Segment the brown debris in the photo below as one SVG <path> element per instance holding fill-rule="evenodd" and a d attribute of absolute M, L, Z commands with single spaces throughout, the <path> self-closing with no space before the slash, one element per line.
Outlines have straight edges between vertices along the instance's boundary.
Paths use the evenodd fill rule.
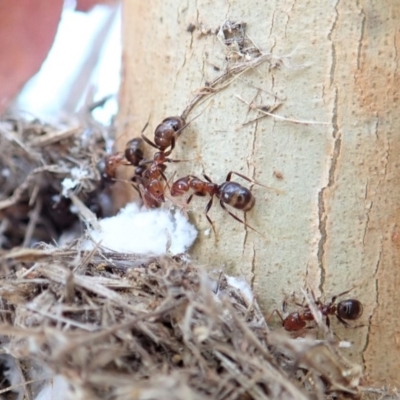
<path fill-rule="evenodd" d="M 3 346 L 6 352 L 23 364 L 28 360 L 65 377 L 72 386 L 70 398 L 117 399 L 206 399 L 278 399 L 334 398 L 338 393 L 357 394 L 357 387 L 361 372 L 357 366 L 351 365 L 338 355 L 337 343 L 327 341 L 297 340 L 270 331 L 255 301 L 251 305 L 238 289 L 228 285 L 224 274 L 207 274 L 183 257 L 150 259 L 95 251 L 87 259 L 87 253 L 45 249 L 41 258 L 36 257 L 30 269 L 22 268 L 2 279 L 0 295 L 3 300 L 2 312 L 8 310 L 8 317 L 0 325 L 0 334 L 8 339 Z M 14 268 L 19 258 L 17 253 Z"/>
<path fill-rule="evenodd" d="M 70 384 L 68 399 L 148 400 L 153 399 L 196 400 L 321 399 L 358 398 L 360 391 L 361 368 L 348 362 L 342 355 L 339 343 L 323 325 L 320 329 L 324 340 L 292 338 L 280 329 L 271 331 L 256 301 L 250 302 L 240 290 L 229 285 L 226 275 L 222 271 L 210 272 L 192 263 L 186 255 L 171 258 L 115 253 L 96 248 L 92 251 L 83 251 L 79 239 L 63 246 L 36 243 L 57 241 L 70 226 L 71 215 L 78 221 L 78 214 L 88 225 L 96 225 L 99 214 L 91 209 L 91 199 L 96 201 L 103 190 L 97 165 L 104 155 L 107 132 L 93 125 L 71 128 L 57 128 L 35 122 L 15 120 L 0 121 L 0 143 L 3 153 L 0 162 L 0 331 L 2 354 L 0 358 L 0 397 L 7 399 L 34 399 L 42 387 L 55 375 L 60 375 Z M 60 198 L 62 180 L 70 177 L 74 166 L 86 172 L 69 198 Z M 8 373 L 11 363 L 18 377 L 17 383 L 12 381 Z M 73 215 L 69 212 L 71 205 L 80 213 Z"/>

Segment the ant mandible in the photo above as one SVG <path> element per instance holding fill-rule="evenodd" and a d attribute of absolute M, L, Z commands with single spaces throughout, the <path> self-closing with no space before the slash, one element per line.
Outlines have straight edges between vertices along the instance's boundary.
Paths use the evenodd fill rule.
<path fill-rule="evenodd" d="M 213 183 L 207 175 L 204 175 L 206 182 L 192 175 L 187 176 L 179 179 L 173 183 L 170 192 L 173 197 L 182 195 L 191 190 L 194 192 L 188 198 L 186 203 L 189 204 L 194 195 L 199 196 L 204 196 L 209 195 L 211 198 L 205 208 L 205 214 L 215 233 L 214 225 L 208 214 L 212 206 L 214 195 L 220 200 L 220 204 L 223 209 L 236 220 L 253 230 L 258 232 L 253 228 L 226 208 L 226 204 L 232 207 L 245 212 L 249 211 L 255 206 L 255 199 L 250 190 L 236 182 L 232 182 L 231 178 L 234 174 L 250 182 L 265 186 L 237 172 L 231 171 L 227 174 L 226 181 L 220 185 Z"/>
<path fill-rule="evenodd" d="M 361 302 L 355 299 L 346 299 L 336 303 L 337 298 L 346 294 L 351 290 L 349 290 L 333 297 L 329 303 L 324 304 L 319 301 L 315 302 L 317 307 L 326 320 L 326 325 L 330 327 L 329 315 L 334 315 L 344 326 L 349 327 L 350 325 L 344 320 L 356 320 L 360 318 L 363 312 L 363 306 Z M 298 331 L 306 327 L 308 321 L 314 321 L 315 319 L 313 314 L 308 306 L 304 306 L 303 311 L 290 313 L 286 318 L 282 317 L 278 310 L 274 310 L 282 321 L 282 325 L 285 330 L 291 332 Z"/>

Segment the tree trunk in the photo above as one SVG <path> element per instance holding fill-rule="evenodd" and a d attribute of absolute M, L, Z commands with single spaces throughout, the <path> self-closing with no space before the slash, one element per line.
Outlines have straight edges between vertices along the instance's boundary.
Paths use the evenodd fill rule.
<path fill-rule="evenodd" d="M 199 230 L 199 236 L 192 254 L 194 259 L 211 268 L 224 268 L 228 273 L 243 275 L 250 281 L 266 315 L 280 307 L 285 297 L 307 287 L 326 300 L 349 289 L 354 289 L 346 296 L 358 298 L 364 304 L 363 327 L 347 330 L 334 320 L 331 327 L 339 337 L 354 342 L 349 357 L 363 363 L 368 384 L 399 384 L 400 366 L 399 342 L 400 328 L 398 287 L 400 283 L 400 165 L 397 150 L 400 145 L 400 111 L 398 95 L 398 67 L 400 2 L 366 0 L 337 2 L 301 1 L 260 2 L 253 0 L 179 2 L 171 0 L 144 2 L 124 0 L 124 62 L 118 144 L 138 135 L 145 123 L 149 121 L 148 138 L 164 117 L 181 114 L 200 89 L 233 66 L 253 60 L 261 53 L 271 55 L 264 63 L 231 78 L 201 105 L 197 104 L 189 114 L 188 121 L 198 116 L 183 132 L 172 155 L 174 159 L 191 160 L 168 166 L 167 173 L 176 170 L 175 178 L 193 174 L 201 178 L 204 173 L 217 183 L 222 183 L 229 171 L 236 171 L 276 190 L 249 183 L 238 177 L 232 178 L 251 189 L 256 199 L 256 206 L 243 217 L 243 213 L 235 212 L 248 226 L 234 220 L 215 202 L 209 213 L 217 233 L 208 235 L 210 226 L 203 210 L 208 200 L 197 196 L 190 205 L 191 215 Z M 271 117 L 257 110 L 256 106 L 275 115 Z"/>

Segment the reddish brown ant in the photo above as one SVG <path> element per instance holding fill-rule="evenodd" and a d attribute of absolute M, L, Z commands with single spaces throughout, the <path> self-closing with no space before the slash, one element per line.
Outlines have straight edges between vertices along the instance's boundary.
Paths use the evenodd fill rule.
<path fill-rule="evenodd" d="M 361 302 L 355 299 L 346 299 L 336 303 L 337 298 L 346 294 L 350 291 L 349 290 L 333 297 L 329 303 L 325 304 L 319 301 L 316 301 L 316 305 L 319 311 L 326 320 L 326 325 L 330 327 L 329 315 L 334 315 L 339 321 L 341 323 L 347 327 L 351 326 L 344 320 L 356 320 L 360 318 L 363 312 L 363 306 Z M 286 331 L 295 332 L 307 327 L 307 321 L 314 321 L 315 319 L 313 314 L 309 306 L 304 306 L 302 311 L 290 313 L 286 318 L 282 317 L 278 310 L 274 310 L 282 321 L 282 325 Z"/>
<path fill-rule="evenodd" d="M 171 148 L 165 155 L 170 155 L 175 146 L 175 141 L 179 136 L 181 132 L 187 125 L 182 117 L 174 116 L 176 117 L 169 117 L 163 120 L 157 127 L 154 134 L 154 143 L 150 140 L 142 133 L 141 137 L 146 143 L 159 150 L 163 153 L 169 147 Z"/>
<path fill-rule="evenodd" d="M 124 165 L 129 165 L 138 166 L 143 159 L 143 148 L 144 146 L 142 138 L 133 138 L 126 143 L 124 154 L 119 152 L 109 155 L 105 157 L 105 164 L 102 176 L 106 181 L 116 181 L 116 171 L 119 166 Z M 147 123 L 142 130 L 142 133 L 147 128 Z"/>
<path fill-rule="evenodd" d="M 234 174 L 252 183 L 261 184 L 237 172 L 231 171 L 227 174 L 226 181 L 220 185 L 213 183 L 207 175 L 204 175 L 206 182 L 192 175 L 187 176 L 179 179 L 172 184 L 171 191 L 171 196 L 180 196 L 191 190 L 194 192 L 188 198 L 186 203 L 189 204 L 194 195 L 199 196 L 204 196 L 209 195 L 211 198 L 207 204 L 205 210 L 206 217 L 215 232 L 213 223 L 208 215 L 209 210 L 212 207 L 214 195 L 220 200 L 220 204 L 223 209 L 236 220 L 253 230 L 257 231 L 227 209 L 226 204 L 239 210 L 246 212 L 252 209 L 255 204 L 255 199 L 250 190 L 237 183 L 231 181 L 232 174 Z"/>
<path fill-rule="evenodd" d="M 121 165 L 130 165 L 130 162 L 126 160 L 125 156 L 121 153 L 115 153 L 105 157 L 104 164 L 105 162 L 104 169 L 102 175 L 103 178 L 107 181 L 115 181 L 117 168 Z"/>
<path fill-rule="evenodd" d="M 166 118 L 156 127 L 154 135 L 154 143 L 143 134 L 144 130 L 143 128 L 141 136 L 146 143 L 162 152 L 167 156 L 169 156 L 173 150 L 177 139 L 185 128 L 202 114 L 208 107 L 212 103 L 210 102 L 201 112 L 190 121 L 187 124 L 183 116 L 175 116 Z M 167 152 L 165 150 L 169 148 Z M 187 115 L 187 111 L 185 114 Z"/>

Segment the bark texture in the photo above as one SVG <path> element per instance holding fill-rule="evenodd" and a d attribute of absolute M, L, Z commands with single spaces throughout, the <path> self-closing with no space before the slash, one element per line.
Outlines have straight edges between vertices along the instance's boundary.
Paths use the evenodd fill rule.
<path fill-rule="evenodd" d="M 333 320 L 333 329 L 338 336 L 355 343 L 348 356 L 364 364 L 367 383 L 399 385 L 400 367 L 400 328 L 398 287 L 400 283 L 400 162 L 398 158 L 400 143 L 399 73 L 398 67 L 400 3 L 391 1 L 278 1 L 200 0 L 196 1 L 156 0 L 151 3 L 124 0 L 124 66 L 118 143 L 122 145 L 129 138 L 136 136 L 148 120 L 147 136 L 152 137 L 155 126 L 168 116 L 181 114 L 198 89 L 221 74 L 235 57 L 235 45 L 227 46 L 227 38 L 214 33 L 227 21 L 246 24 L 248 36 L 262 53 L 272 53 L 273 60 L 245 73 L 212 97 L 212 104 L 182 133 L 172 157 L 192 161 L 175 164 L 176 177 L 194 174 L 200 177 L 205 173 L 218 183 L 223 183 L 228 171 L 236 171 L 281 191 L 277 192 L 236 179 L 251 188 L 256 200 L 256 207 L 244 217 L 247 223 L 264 234 L 266 239 L 234 220 L 215 203 L 210 213 L 218 234 L 218 240 L 207 232 L 210 227 L 203 212 L 206 200 L 198 197 L 191 204 L 191 215 L 199 229 L 199 237 L 192 256 L 211 268 L 224 268 L 231 273 L 244 275 L 251 283 L 266 314 L 279 307 L 285 297 L 308 286 L 325 300 L 348 289 L 354 288 L 348 296 L 357 298 L 364 303 L 363 327 L 348 330 Z M 283 103 L 274 113 L 288 120 L 268 117 L 244 124 L 262 115 L 237 98 L 269 107 Z M 190 112 L 188 120 L 198 115 L 207 102 Z M 315 123 L 296 123 L 292 120 L 311 121 Z"/>

